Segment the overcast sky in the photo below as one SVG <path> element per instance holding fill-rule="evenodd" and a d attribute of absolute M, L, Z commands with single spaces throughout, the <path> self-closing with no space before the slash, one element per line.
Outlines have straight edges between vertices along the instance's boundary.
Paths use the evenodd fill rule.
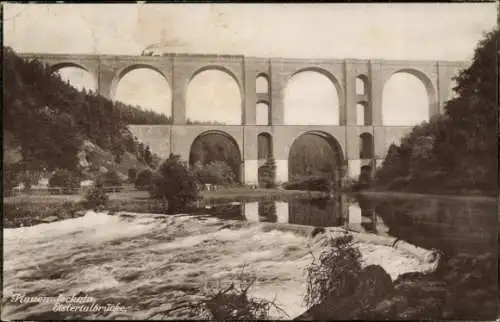
<path fill-rule="evenodd" d="M 121 54 L 140 54 L 145 47 L 154 43 L 163 42 L 165 51 L 173 52 L 239 54 L 255 56 L 313 57 L 324 58 L 469 60 L 477 43 L 485 32 L 490 31 L 496 24 L 496 3 L 438 3 L 432 4 L 222 4 L 103 5 L 46 5 L 4 4 L 4 44 L 19 52 Z M 147 73 L 137 71 L 135 76 L 122 81 L 116 98 L 170 113 L 165 107 L 169 100 L 169 89 L 159 80 L 153 84 Z M 218 99 L 209 100 L 205 99 L 192 104 L 204 104 L 201 114 L 207 115 L 207 111 L 214 107 L 223 119 L 228 113 L 232 115 L 229 119 L 237 119 L 241 113 L 235 112 L 234 101 L 230 99 L 225 110 Z M 317 97 L 325 95 L 325 102 L 334 102 L 325 85 L 325 94 L 318 93 L 318 86 L 309 86 Z M 199 85 L 204 90 L 212 90 L 225 81 L 222 75 L 219 83 L 212 78 L 211 84 Z M 84 83 L 86 77 L 73 73 L 71 77 L 75 83 Z M 288 109 L 298 116 L 305 106 L 298 106 Z M 148 86 L 142 93 L 139 85 L 147 81 Z M 409 97 L 410 89 L 405 93 L 400 93 L 400 97 Z M 226 88 L 234 88 L 226 84 Z"/>

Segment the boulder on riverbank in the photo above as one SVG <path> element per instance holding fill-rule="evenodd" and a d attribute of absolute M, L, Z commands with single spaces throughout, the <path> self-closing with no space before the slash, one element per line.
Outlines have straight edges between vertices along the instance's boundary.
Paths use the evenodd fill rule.
<path fill-rule="evenodd" d="M 330 296 L 327 300 L 312 307 L 301 315 L 295 318 L 295 320 L 348 320 L 362 314 L 362 312 L 371 307 L 379 302 L 381 298 L 390 294 L 395 290 L 390 276 L 380 265 L 369 265 L 360 271 L 356 280 L 356 286 L 349 288 L 340 296 Z"/>
<path fill-rule="evenodd" d="M 496 318 L 497 312 L 497 280 L 494 263 L 496 259 L 490 254 L 477 255 L 473 254 L 460 254 L 452 258 L 442 261 L 435 272 L 426 274 L 418 272 L 401 274 L 393 284 L 386 272 L 380 266 L 372 265 L 365 268 L 360 275 L 358 287 L 351 295 L 338 299 L 329 299 L 311 308 L 295 320 L 330 320 L 341 319 L 346 320 L 353 319 L 376 320 L 399 319 L 422 320 L 492 320 Z"/>

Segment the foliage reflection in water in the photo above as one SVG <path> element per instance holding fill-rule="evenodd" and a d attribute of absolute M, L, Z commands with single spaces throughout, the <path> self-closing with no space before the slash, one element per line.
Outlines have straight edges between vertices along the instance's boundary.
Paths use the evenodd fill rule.
<path fill-rule="evenodd" d="M 491 251 L 497 242 L 496 229 L 496 202 L 490 201 L 426 196 L 421 198 L 391 197 L 370 197 L 357 195 L 355 199 L 342 195 L 334 198 L 300 199 L 287 199 L 271 201 L 236 202 L 221 204 L 214 203 L 197 210 L 223 219 L 242 220 L 254 222 L 271 222 L 324 227 L 348 226 L 351 230 L 395 237 L 428 249 L 439 249 L 451 255 L 458 252 Z"/>

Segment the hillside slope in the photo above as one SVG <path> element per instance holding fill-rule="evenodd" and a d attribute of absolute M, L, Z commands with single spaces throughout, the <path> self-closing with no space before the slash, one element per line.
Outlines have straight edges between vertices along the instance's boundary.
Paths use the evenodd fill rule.
<path fill-rule="evenodd" d="M 127 174 L 128 168 L 142 168 L 148 166 L 145 157 L 146 146 L 136 140 L 127 128 L 127 124 L 150 122 L 154 124 L 169 122 L 169 118 L 120 103 L 115 103 L 92 92 L 80 91 L 61 80 L 59 76 L 35 60 L 28 61 L 21 58 L 10 48 L 4 48 L 3 66 L 4 92 L 3 118 L 4 122 L 4 172 L 11 172 L 5 176 L 14 178 L 17 174 L 49 172 L 59 168 L 66 169 L 81 174 L 103 167 Z"/>

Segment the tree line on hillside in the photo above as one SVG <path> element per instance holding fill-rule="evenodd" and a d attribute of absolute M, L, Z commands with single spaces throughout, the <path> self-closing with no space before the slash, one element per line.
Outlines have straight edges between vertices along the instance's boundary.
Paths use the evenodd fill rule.
<path fill-rule="evenodd" d="M 162 113 L 158 113 L 150 109 L 145 109 L 139 106 L 135 106 L 129 105 L 119 101 L 115 102 L 116 107 L 120 110 L 121 116 L 126 124 L 143 125 L 165 125 L 172 124 L 172 118 Z"/>
<path fill-rule="evenodd" d="M 127 124 L 141 118 L 147 120 L 151 113 L 118 103 L 113 102 L 95 93 L 76 89 L 61 79 L 59 75 L 36 60 L 26 60 L 20 57 L 10 47 L 4 48 L 3 68 L 4 76 L 4 97 L 3 106 L 4 134 L 8 133 L 13 138 L 11 142 L 20 147 L 21 161 L 14 164 L 3 165 L 12 171 L 6 177 L 14 176 L 16 172 L 34 172 L 44 169 L 50 171 L 57 169 L 78 170 L 79 161 L 77 155 L 84 140 L 88 140 L 106 151 L 110 151 L 118 160 L 126 151 L 143 158 L 147 158 L 147 148 L 140 145 L 127 129 Z"/>
<path fill-rule="evenodd" d="M 391 145 L 383 164 L 376 174 L 376 186 L 383 189 L 438 193 L 465 193 L 476 192 L 496 195 L 498 183 L 498 142 L 497 129 L 498 106 L 497 95 L 498 90 L 497 77 L 498 70 L 497 59 L 497 47 L 499 39 L 499 30 L 495 29 L 485 35 L 476 48 L 472 64 L 466 69 L 462 70 L 456 78 L 457 85 L 454 89 L 457 96 L 446 102 L 444 114 L 433 117 L 429 122 L 425 122 L 417 126 L 396 145 Z"/>
<path fill-rule="evenodd" d="M 172 125 L 173 121 L 172 117 L 164 114 L 156 112 L 151 109 L 145 109 L 140 106 L 134 105 L 134 106 L 118 101 L 114 102 L 120 111 L 122 118 L 126 124 L 137 125 Z M 186 121 L 186 124 L 191 125 L 223 125 L 226 123 L 215 121 L 202 121 L 192 120 L 188 118 Z"/>

